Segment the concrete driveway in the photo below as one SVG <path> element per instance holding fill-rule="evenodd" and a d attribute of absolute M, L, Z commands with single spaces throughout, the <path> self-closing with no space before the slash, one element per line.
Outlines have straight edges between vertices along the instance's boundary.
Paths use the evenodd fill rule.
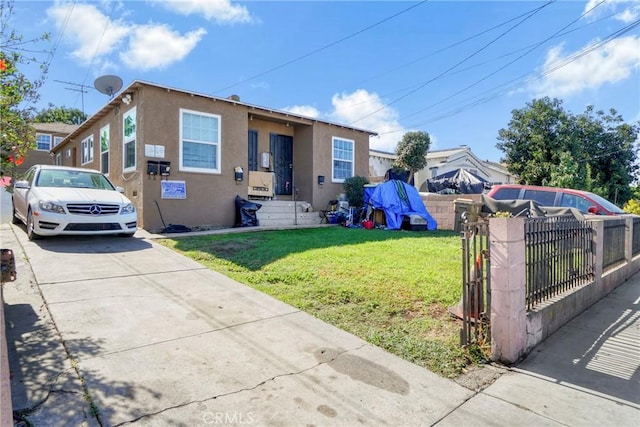
<path fill-rule="evenodd" d="M 48 378 L 24 378 L 28 382 L 44 382 L 41 387 L 25 387 L 17 405 L 27 407 L 42 398 L 47 388 L 85 393 L 94 408 L 81 398 L 67 403 L 63 411 L 51 401 L 40 408 L 37 417 L 48 425 L 68 425 L 73 420 L 90 424 L 117 425 L 132 423 L 143 425 L 206 425 L 210 424 L 297 425 L 433 425 L 475 393 L 388 353 L 296 309 L 208 269 L 149 240 L 112 237 L 60 238 L 29 242 L 20 228 L 15 232 L 33 270 L 32 284 L 40 289 L 45 302 L 49 313 L 62 339 L 69 359 L 52 362 Z M 11 335 L 16 351 L 20 351 L 24 328 Z M 12 292 L 7 293 L 7 318 L 12 315 Z"/>
<path fill-rule="evenodd" d="M 22 227 L 0 226 L 3 247 L 15 248 L 18 280 L 3 284 L 14 416 L 38 426 L 110 426 L 129 425 L 154 426 L 243 425 L 270 426 L 510 426 L 514 425 L 585 426 L 639 426 L 640 418 L 640 275 L 636 275 L 544 342 L 514 369 L 488 367 L 456 380 L 467 387 L 442 378 L 261 293 L 210 270 L 145 238 L 58 238 L 29 243 Z"/>

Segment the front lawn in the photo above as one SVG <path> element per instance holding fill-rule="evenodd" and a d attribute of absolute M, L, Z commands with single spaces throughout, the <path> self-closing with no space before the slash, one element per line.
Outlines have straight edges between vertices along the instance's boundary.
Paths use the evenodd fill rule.
<path fill-rule="evenodd" d="M 160 240 L 162 244 L 182 253 L 210 268 L 292 305 L 408 360 L 446 377 L 455 377 L 471 360 L 459 344 L 459 323 L 448 315 L 447 308 L 458 302 L 461 294 L 461 245 L 459 234 L 444 231 L 418 232 L 354 229 L 339 227 L 274 231 L 261 231 Z"/>

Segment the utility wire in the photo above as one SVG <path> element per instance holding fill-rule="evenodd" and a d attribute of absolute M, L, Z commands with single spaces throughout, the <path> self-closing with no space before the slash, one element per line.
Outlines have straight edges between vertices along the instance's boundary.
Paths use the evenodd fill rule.
<path fill-rule="evenodd" d="M 80 85 L 83 87 L 89 87 L 84 84 L 87 80 L 93 66 L 99 50 L 100 46 L 108 28 L 111 22 L 111 18 L 115 9 L 116 2 L 111 2 L 111 9 L 108 16 L 106 23 L 99 40 L 96 46 L 96 48 L 92 57 L 85 76 Z M 82 97 L 82 104 L 84 105 L 83 94 L 77 95 Z M 74 105 L 77 105 L 78 99 L 77 96 Z M 84 112 L 84 106 L 83 107 L 83 114 Z"/>
<path fill-rule="evenodd" d="M 368 117 L 381 111 L 416 92 L 420 90 L 429 84 L 445 75 L 483 51 L 513 30 L 542 10 L 558 0 L 551 0 L 533 11 L 518 22 L 479 49 L 474 52 L 433 78 L 422 83 L 414 89 L 379 108 L 349 123 L 350 126 Z"/>
<path fill-rule="evenodd" d="M 535 44 L 525 52 L 509 62 L 500 67 L 471 84 L 459 90 L 453 94 L 441 100 L 422 109 L 408 115 L 404 116 L 404 118 L 408 118 L 439 105 L 462 93 L 463 93 L 475 86 L 500 72 L 529 54 L 550 40 L 556 37 L 566 29 L 603 4 L 607 0 L 603 0 L 566 25 L 561 28 L 545 39 Z"/>
<path fill-rule="evenodd" d="M 372 29 L 405 13 L 425 3 L 430 0 L 423 0 L 416 4 L 415 4 L 379 21 L 364 28 L 335 41 L 297 57 L 279 65 L 228 86 L 224 87 L 213 92 L 214 93 L 218 93 L 224 91 L 260 77 L 280 69 L 332 47 Z"/>
<path fill-rule="evenodd" d="M 528 78 L 529 81 L 539 80 L 562 68 L 609 43 L 625 34 L 640 25 L 640 20 L 637 20 L 611 34 L 601 41 L 595 44 L 589 46 L 575 53 L 543 73 L 536 75 L 533 73 L 528 73 L 512 79 L 505 83 L 479 94 L 478 96 L 491 92 L 504 87 L 505 88 L 486 96 L 465 104 L 455 109 L 429 120 L 414 124 L 411 128 L 418 127 L 444 119 L 449 118 L 471 108 L 481 105 L 507 93 L 520 86 L 519 82 Z M 403 128 L 381 133 L 378 135 L 384 135 L 406 131 Z"/>
<path fill-rule="evenodd" d="M 542 7 L 537 7 L 517 16 L 502 22 L 489 28 L 463 39 L 453 43 L 447 46 L 429 53 L 393 68 L 375 75 L 362 82 L 365 83 L 398 70 L 417 63 L 428 58 L 435 56 L 452 48 L 491 32 L 516 20 L 524 17 L 539 10 Z"/>
<path fill-rule="evenodd" d="M 502 59 L 509 57 L 536 45 L 536 43 L 534 43 L 515 50 L 498 56 L 452 72 L 439 78 L 440 79 L 457 75 Z M 594 21 L 593 21 L 579 27 L 566 31 L 560 33 L 553 37 L 553 39 L 578 31 L 602 21 L 609 19 L 617 15 L 617 13 L 613 13 Z M 417 87 L 419 85 L 412 85 L 410 86 L 399 89 L 380 95 L 381 98 L 385 98 L 389 96 L 411 90 Z M 351 104 L 352 107 L 372 103 L 371 99 Z M 492 28 L 496 28 L 503 24 L 501 24 Z M 507 21 L 506 22 L 512 21 L 514 19 Z M 455 43 L 456 45 L 460 43 Z"/>

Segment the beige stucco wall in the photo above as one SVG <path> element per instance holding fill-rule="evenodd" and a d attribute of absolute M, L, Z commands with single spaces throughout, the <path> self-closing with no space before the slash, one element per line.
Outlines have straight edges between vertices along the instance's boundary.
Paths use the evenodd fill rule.
<path fill-rule="evenodd" d="M 332 138 L 337 137 L 354 140 L 354 175 L 359 176 L 368 177 L 369 159 L 369 135 L 364 133 L 334 125 L 315 125 L 314 132 L 313 152 L 314 164 L 312 180 L 315 180 L 313 196 L 313 204 L 316 209 L 325 209 L 330 200 L 335 200 L 337 195 L 344 192 L 342 183 L 332 182 Z M 317 175 L 325 176 L 325 185 L 317 185 Z"/>
<path fill-rule="evenodd" d="M 235 195 L 247 198 L 248 188 L 248 129 L 256 130 L 258 134 L 258 153 L 270 151 L 270 133 L 293 136 L 295 185 L 298 189 L 298 200 L 308 201 L 317 209 L 324 209 L 329 201 L 343 191 L 341 183 L 331 183 L 332 136 L 355 140 L 355 175 L 368 176 L 369 134 L 335 125 L 248 106 L 240 103 L 207 97 L 147 84 L 136 84 L 126 90 L 133 94 L 131 104 L 127 106 L 117 98 L 87 122 L 84 129 L 77 131 L 62 147 L 63 164 L 100 169 L 100 128 L 109 123 L 111 136 L 109 177 L 115 184 L 125 188 L 125 194 L 135 203 L 139 213 L 139 226 L 156 232 L 168 224 L 180 224 L 192 227 L 233 226 L 235 222 Z M 180 109 L 219 115 L 221 119 L 221 132 L 220 173 L 201 173 L 181 171 L 179 165 Z M 123 174 L 122 157 L 123 153 L 122 140 L 123 114 L 136 107 L 136 171 Z M 161 199 L 161 179 L 184 181 L 186 186 L 186 200 Z M 148 160 L 171 162 L 170 177 L 149 176 L 146 172 Z M 81 141 L 91 134 L 94 138 L 94 162 L 81 165 Z M 164 147 L 164 158 L 145 157 L 146 144 Z M 240 165 L 245 171 L 245 181 L 235 182 L 233 169 Z M 326 176 L 326 185 L 317 184 L 317 175 Z"/>

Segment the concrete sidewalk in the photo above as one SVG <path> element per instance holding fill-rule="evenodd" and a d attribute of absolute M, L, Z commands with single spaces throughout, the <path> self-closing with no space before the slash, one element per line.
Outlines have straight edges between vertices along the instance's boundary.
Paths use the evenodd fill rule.
<path fill-rule="evenodd" d="M 537 349 L 528 360 L 484 389 L 466 388 L 401 359 L 283 303 L 210 270 L 147 239 L 98 238 L 50 239 L 29 243 L 22 227 L 1 226 L 2 248 L 13 248 L 17 256 L 18 280 L 4 285 L 5 309 L 10 354 L 14 410 L 35 425 L 236 425 L 323 426 L 382 425 L 405 426 L 444 425 L 639 425 L 638 368 L 639 325 L 637 300 L 640 290 L 640 277 L 636 276 L 594 307 L 593 321 L 565 327 Z M 623 335 L 629 346 L 624 370 L 595 371 L 588 362 Z M 620 327 L 609 328 L 625 310 L 631 310 Z M 596 336 L 599 351 L 589 352 Z M 582 362 L 572 363 L 578 354 Z M 603 340 L 597 329 L 606 332 Z"/>

